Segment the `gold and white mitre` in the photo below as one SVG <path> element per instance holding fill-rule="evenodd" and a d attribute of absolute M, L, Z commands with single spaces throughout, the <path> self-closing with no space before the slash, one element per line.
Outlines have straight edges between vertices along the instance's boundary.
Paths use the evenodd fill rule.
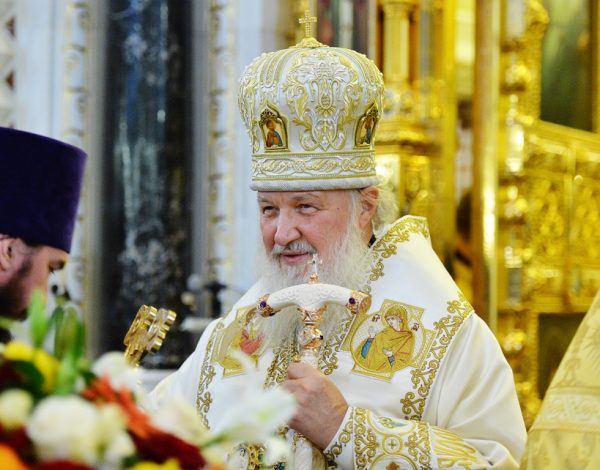
<path fill-rule="evenodd" d="M 347 189 L 367 187 L 378 183 L 374 153 L 374 135 L 383 107 L 383 81 L 381 73 L 373 62 L 364 55 L 349 49 L 325 46 L 312 38 L 306 38 L 297 45 L 287 49 L 262 54 L 248 65 L 240 80 L 238 102 L 242 118 L 249 134 L 252 151 L 252 172 L 251 189 L 263 191 L 281 191 Z"/>

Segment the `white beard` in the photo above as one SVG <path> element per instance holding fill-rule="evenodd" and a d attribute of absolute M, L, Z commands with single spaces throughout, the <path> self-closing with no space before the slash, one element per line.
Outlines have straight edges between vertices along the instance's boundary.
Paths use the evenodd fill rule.
<path fill-rule="evenodd" d="M 323 263 L 318 268 L 319 282 L 337 285 L 356 290 L 364 289 L 371 266 L 372 257 L 360 235 L 355 216 L 351 218 L 340 241 L 332 239 L 328 250 L 318 254 Z M 260 243 L 258 259 L 259 275 L 265 294 L 275 292 L 284 288 L 308 282 L 313 269 L 311 264 L 290 267 L 282 263 L 279 255 L 266 252 L 264 245 Z M 272 347 L 277 346 L 287 339 L 301 331 L 302 322 L 295 306 L 280 310 L 275 316 L 257 322 L 257 327 L 264 332 L 268 344 Z M 350 313 L 343 306 L 329 305 L 320 328 L 326 340 L 337 333 Z M 316 253 L 315 249 L 307 244 L 303 244 L 303 250 Z M 280 252 L 283 247 L 275 247 L 273 251 Z"/>

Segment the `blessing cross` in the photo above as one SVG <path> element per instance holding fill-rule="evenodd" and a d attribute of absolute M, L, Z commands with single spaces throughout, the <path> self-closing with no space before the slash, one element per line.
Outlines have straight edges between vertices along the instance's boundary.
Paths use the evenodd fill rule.
<path fill-rule="evenodd" d="M 311 16 L 310 15 L 310 10 L 305 10 L 304 15 L 304 17 L 303 17 L 298 20 L 301 25 L 303 24 L 305 28 L 305 38 L 309 38 L 313 36 L 311 31 L 312 27 L 311 23 L 316 23 L 317 21 L 317 17 Z"/>
<path fill-rule="evenodd" d="M 173 324 L 176 318 L 176 313 L 170 310 L 162 308 L 157 310 L 155 307 L 142 305 L 138 311 L 124 339 L 124 343 L 126 347 L 125 356 L 127 361 L 133 366 L 138 366 L 143 356 L 147 353 L 155 353 L 160 349 L 168 331 Z"/>

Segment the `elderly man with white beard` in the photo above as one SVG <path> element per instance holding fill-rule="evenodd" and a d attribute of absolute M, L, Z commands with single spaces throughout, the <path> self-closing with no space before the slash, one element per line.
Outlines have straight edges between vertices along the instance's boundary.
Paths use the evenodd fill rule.
<path fill-rule="evenodd" d="M 426 220 L 410 216 L 390 221 L 390 196 L 378 188 L 373 142 L 383 107 L 383 80 L 375 65 L 364 56 L 348 49 L 326 47 L 309 37 L 293 48 L 261 55 L 247 67 L 240 82 L 239 106 L 252 146 L 252 189 L 257 191 L 262 247 L 258 255 L 259 280 L 234 306 L 228 315 L 209 324 L 194 352 L 179 369 L 160 383 L 151 395 L 155 406 L 177 394 L 194 404 L 205 423 L 214 429 L 244 388 L 246 371 L 235 354 L 245 353 L 264 377 L 264 388 L 283 386 L 295 395 L 299 408 L 283 432 L 292 446 L 309 441 L 313 459 L 282 462 L 277 468 L 517 468 L 526 436 L 511 370 L 493 334 L 464 298 L 432 250 Z M 263 296 L 289 286 L 307 283 L 313 268 L 313 254 L 319 255 L 319 281 L 370 294 L 372 301 L 368 312 L 354 315 L 342 306 L 330 306 L 324 316 L 317 368 L 297 361 L 300 351 L 298 333 L 302 325 L 295 307 L 286 307 L 270 318 L 259 315 Z M 231 464 L 257 468 L 262 465 L 261 446 L 242 442 Z M 283 143 L 275 148 L 267 145 L 267 122 L 274 123 Z M 373 124 L 370 142 L 360 138 L 368 121 Z"/>

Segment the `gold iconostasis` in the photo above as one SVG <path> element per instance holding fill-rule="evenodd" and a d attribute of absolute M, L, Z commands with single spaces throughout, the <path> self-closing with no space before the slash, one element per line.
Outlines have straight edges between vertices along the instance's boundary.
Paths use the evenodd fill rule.
<path fill-rule="evenodd" d="M 383 72 L 386 85 L 385 112 L 376 134 L 379 169 L 397 195 L 399 213 L 427 216 L 435 249 L 477 310 L 495 332 L 514 371 L 525 419 L 530 426 L 550 381 L 568 345 L 600 285 L 600 131 L 598 6 L 595 0 L 456 0 L 446 1 L 420 0 L 295 0 L 289 22 L 293 25 L 308 7 L 317 14 L 317 40 L 330 45 L 354 48 L 372 58 Z M 303 25 L 298 24 L 291 42 L 304 35 Z"/>

